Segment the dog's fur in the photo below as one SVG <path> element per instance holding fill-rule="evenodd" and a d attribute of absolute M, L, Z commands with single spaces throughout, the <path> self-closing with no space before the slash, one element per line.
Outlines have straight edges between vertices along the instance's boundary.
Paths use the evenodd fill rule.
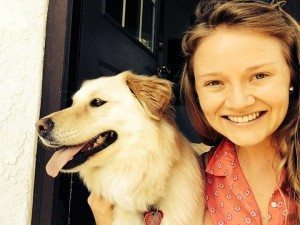
<path fill-rule="evenodd" d="M 47 116 L 55 123 L 50 135 L 41 139 L 46 146 L 63 146 L 76 145 L 86 142 L 101 133 L 108 130 L 114 130 L 118 136 L 116 141 L 103 150 L 95 154 L 82 164 L 72 169 L 62 172 L 78 172 L 89 190 L 93 193 L 100 196 L 114 204 L 113 225 L 144 225 L 143 214 L 151 204 L 163 211 L 164 216 L 161 225 L 202 225 L 204 208 L 202 177 L 196 155 L 187 139 L 180 133 L 173 120 L 171 104 L 172 96 L 172 86 L 171 82 L 154 77 L 139 76 L 127 71 L 113 77 L 104 77 L 85 82 L 81 88 L 73 97 L 73 103 L 71 107 Z M 107 102 L 99 107 L 90 107 L 90 101 L 98 97 Z"/>

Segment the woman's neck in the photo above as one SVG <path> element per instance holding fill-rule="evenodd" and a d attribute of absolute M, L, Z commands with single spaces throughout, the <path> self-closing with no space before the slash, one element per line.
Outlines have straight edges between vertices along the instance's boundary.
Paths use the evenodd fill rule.
<path fill-rule="evenodd" d="M 240 162 L 240 163 L 245 164 L 250 167 L 253 167 L 258 170 L 265 169 L 271 169 L 277 171 L 280 163 L 280 157 L 278 153 L 277 149 L 272 146 L 272 142 L 271 137 L 255 145 L 249 146 L 236 146 L 237 155 Z"/>

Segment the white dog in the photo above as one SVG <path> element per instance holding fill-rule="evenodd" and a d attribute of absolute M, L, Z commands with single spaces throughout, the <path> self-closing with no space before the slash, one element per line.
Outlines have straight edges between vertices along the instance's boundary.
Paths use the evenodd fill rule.
<path fill-rule="evenodd" d="M 180 133 L 173 120 L 171 103 L 172 97 L 172 85 L 169 81 L 155 77 L 139 76 L 127 71 L 112 77 L 103 77 L 85 82 L 81 88 L 73 97 L 73 103 L 71 107 L 47 116 L 36 123 L 41 140 L 46 146 L 58 149 L 48 163 L 46 169 L 49 175 L 55 177 L 60 172 L 78 172 L 89 190 L 94 194 L 99 196 L 114 204 L 113 225 L 137 225 L 150 224 L 158 224 L 161 219 L 161 225 L 201 225 L 203 222 L 204 206 L 202 177 L 196 155 L 187 139 Z"/>

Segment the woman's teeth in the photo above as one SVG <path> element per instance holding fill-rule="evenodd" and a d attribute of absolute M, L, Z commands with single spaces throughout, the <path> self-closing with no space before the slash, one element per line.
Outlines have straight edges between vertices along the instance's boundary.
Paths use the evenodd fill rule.
<path fill-rule="evenodd" d="M 260 112 L 256 112 L 245 116 L 227 116 L 228 119 L 233 122 L 238 123 L 244 123 L 254 120 L 259 117 L 262 113 Z"/>

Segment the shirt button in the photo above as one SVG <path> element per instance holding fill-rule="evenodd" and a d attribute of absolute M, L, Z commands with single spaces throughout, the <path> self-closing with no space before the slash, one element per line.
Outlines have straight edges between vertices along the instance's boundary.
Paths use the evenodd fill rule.
<path fill-rule="evenodd" d="M 271 205 L 274 209 L 275 208 L 279 205 L 277 203 L 273 201 L 272 203 L 271 201 Z"/>

